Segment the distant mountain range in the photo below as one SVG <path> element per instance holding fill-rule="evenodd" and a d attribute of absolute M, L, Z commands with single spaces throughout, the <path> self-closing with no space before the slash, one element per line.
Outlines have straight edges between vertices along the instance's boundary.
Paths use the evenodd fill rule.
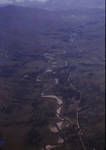
<path fill-rule="evenodd" d="M 103 8 L 105 5 L 105 1 L 103 0 L 50 0 L 46 2 L 46 6 L 49 8 L 58 9 L 63 9 L 78 8 L 83 8 L 81 7 L 88 8 Z"/>
<path fill-rule="evenodd" d="M 20 5 L 33 7 L 37 7 L 44 8 L 52 10 L 57 9 L 61 10 L 64 9 L 80 8 L 104 8 L 105 6 L 105 0 L 48 0 L 44 2 L 44 0 L 42 1 L 38 0 L 34 0 L 30 1 L 31 0 L 26 0 L 21 2 L 20 0 L 20 2 L 15 0 L 11 0 L 8 2 L 13 2 L 9 4 L 11 4 Z"/>

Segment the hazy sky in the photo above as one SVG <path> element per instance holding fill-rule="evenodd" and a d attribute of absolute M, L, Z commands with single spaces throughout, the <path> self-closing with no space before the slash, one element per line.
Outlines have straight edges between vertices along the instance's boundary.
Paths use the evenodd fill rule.
<path fill-rule="evenodd" d="M 3 3 L 1 4 L 6 3 L 12 3 L 12 1 L 15 2 L 13 1 L 19 2 L 32 1 L 39 1 L 43 2 L 48 0 L 0 0 L 0 3 Z"/>
<path fill-rule="evenodd" d="M 39 1 L 43 2 L 48 0 L 0 0 L 0 3 L 3 3 L 1 4 L 6 3 L 12 3 L 12 1 L 15 2 L 13 1 L 19 2 L 32 1 Z"/>

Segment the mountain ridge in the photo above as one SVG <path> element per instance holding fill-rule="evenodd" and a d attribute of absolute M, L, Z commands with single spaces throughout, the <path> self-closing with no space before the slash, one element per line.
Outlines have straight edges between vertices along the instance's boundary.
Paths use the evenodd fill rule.
<path fill-rule="evenodd" d="M 56 9 L 61 10 L 67 9 L 78 8 L 104 8 L 105 6 L 105 2 L 104 0 L 100 1 L 102 0 L 88 0 L 90 1 L 84 0 L 79 0 L 77 3 L 76 0 L 61 0 L 63 1 L 59 0 L 48 0 L 44 2 L 43 0 L 43 2 L 39 1 L 33 1 L 35 0 L 31 1 L 27 0 L 28 1 L 18 2 L 14 1 L 9 4 L 11 4 L 23 6 L 33 7 L 46 8 L 44 9 L 56 10 L 54 9 L 58 10 Z M 4 6 L 4 4 L 1 5 Z"/>

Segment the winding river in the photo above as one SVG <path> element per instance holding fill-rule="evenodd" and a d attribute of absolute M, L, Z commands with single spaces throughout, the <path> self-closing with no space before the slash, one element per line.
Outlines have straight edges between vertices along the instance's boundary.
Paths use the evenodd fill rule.
<path fill-rule="evenodd" d="M 56 114 L 57 120 L 58 121 L 56 121 L 54 126 L 51 125 L 49 128 L 50 132 L 54 133 L 54 134 L 58 133 L 63 129 L 63 125 L 66 120 L 67 122 L 67 119 L 62 116 L 63 102 L 63 100 L 55 95 L 44 95 L 44 93 L 42 93 L 41 96 L 43 98 L 48 98 L 56 100 L 57 106 Z M 78 135 L 82 148 L 82 150 L 86 150 L 86 148 L 83 140 L 81 134 L 82 131 L 81 130 L 79 119 L 79 111 L 77 111 L 76 114 L 77 125 L 78 131 Z M 62 145 L 62 143 L 63 145 L 65 141 L 63 137 L 58 136 L 57 144 L 55 145 L 45 145 L 45 147 L 41 150 L 52 150 Z"/>
<path fill-rule="evenodd" d="M 61 114 L 63 105 L 63 103 L 62 99 L 61 99 L 58 97 L 54 95 L 43 95 L 42 98 L 48 98 L 56 100 L 57 106 L 56 114 L 57 120 L 57 121 L 54 126 L 51 126 L 49 127 L 50 131 L 51 132 L 55 134 L 60 132 L 61 129 L 62 131 L 62 127 L 65 119 L 63 118 Z M 45 146 L 45 150 L 51 150 L 57 147 L 62 144 L 64 144 L 64 139 L 63 138 L 59 136 L 58 139 L 58 140 L 56 145 L 47 145 Z"/>

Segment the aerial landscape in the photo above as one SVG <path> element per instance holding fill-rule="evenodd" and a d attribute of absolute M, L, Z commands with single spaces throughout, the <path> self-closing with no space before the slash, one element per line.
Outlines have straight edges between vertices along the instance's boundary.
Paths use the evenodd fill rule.
<path fill-rule="evenodd" d="M 0 150 L 105 150 L 105 25 L 104 0 L 79 0 L 79 2 L 76 0 L 0 0 Z"/>

